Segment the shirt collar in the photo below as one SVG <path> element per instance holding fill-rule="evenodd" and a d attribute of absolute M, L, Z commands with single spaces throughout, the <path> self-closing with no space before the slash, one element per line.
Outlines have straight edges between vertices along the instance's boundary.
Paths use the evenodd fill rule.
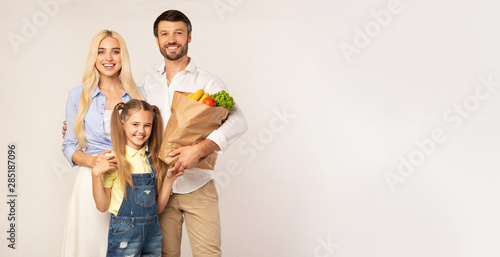
<path fill-rule="evenodd" d="M 138 153 L 140 157 L 141 156 L 145 156 L 146 150 L 146 146 L 143 146 L 141 149 L 137 150 L 136 150 L 132 148 L 127 145 L 126 146 L 126 154 L 132 157 L 135 157 Z"/>
<path fill-rule="evenodd" d="M 194 73 L 196 69 L 196 67 L 190 56 L 189 58 L 189 62 L 187 66 L 184 70 L 179 72 L 180 74 L 184 74 L 189 72 L 190 73 Z M 165 65 L 164 63 L 158 67 L 157 72 L 160 75 L 165 75 Z"/>
<path fill-rule="evenodd" d="M 98 86 L 97 86 L 93 93 L 92 98 L 96 97 L 98 94 L 102 94 Z M 122 98 L 129 95 L 128 94 L 128 93 L 125 89 L 124 95 L 123 93 Z"/>
<path fill-rule="evenodd" d="M 98 86 L 97 86 L 93 93 L 92 98 L 96 97 L 98 94 L 101 94 L 101 92 Z"/>

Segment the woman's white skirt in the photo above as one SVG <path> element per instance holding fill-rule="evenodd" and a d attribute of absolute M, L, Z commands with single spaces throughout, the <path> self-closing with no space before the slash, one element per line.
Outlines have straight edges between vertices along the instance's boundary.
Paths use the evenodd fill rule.
<path fill-rule="evenodd" d="M 62 257 L 106 257 L 107 241 L 109 226 L 110 214 L 107 212 L 102 213 L 96 209 L 92 191 L 92 181 L 91 168 L 87 167 L 79 167 L 69 205 L 63 242 Z"/>

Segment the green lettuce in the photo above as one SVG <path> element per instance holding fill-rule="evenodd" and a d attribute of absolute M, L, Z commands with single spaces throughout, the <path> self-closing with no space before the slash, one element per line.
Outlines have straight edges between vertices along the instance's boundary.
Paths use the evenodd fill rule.
<path fill-rule="evenodd" d="M 232 111 L 233 107 L 235 104 L 235 103 L 232 97 L 224 90 L 223 90 L 209 96 L 214 99 L 216 103 L 216 106 L 220 106 L 229 110 L 230 111 Z"/>

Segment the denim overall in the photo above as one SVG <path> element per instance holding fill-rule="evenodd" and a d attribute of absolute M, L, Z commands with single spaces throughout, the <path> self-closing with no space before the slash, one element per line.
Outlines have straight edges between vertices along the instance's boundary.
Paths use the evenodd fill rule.
<path fill-rule="evenodd" d="M 117 215 L 111 215 L 109 228 L 107 257 L 142 256 L 161 256 L 161 232 L 158 220 L 156 197 L 156 174 L 151 166 L 151 173 L 141 174 L 132 174 L 133 184 L 133 190 L 127 183 L 127 190 Z M 151 157 L 149 161 L 151 164 Z"/>

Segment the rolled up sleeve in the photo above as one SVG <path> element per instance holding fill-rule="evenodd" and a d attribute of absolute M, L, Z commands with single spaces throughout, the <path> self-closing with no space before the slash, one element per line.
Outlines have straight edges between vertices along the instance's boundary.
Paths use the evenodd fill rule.
<path fill-rule="evenodd" d="M 70 91 L 67 101 L 66 106 L 66 114 L 65 119 L 67 128 L 64 140 L 62 145 L 62 149 L 63 153 L 68 161 L 72 167 L 77 166 L 72 160 L 73 154 L 78 150 L 76 146 L 77 139 L 74 130 L 74 124 L 78 111 L 78 104 L 82 89 L 81 86 Z"/>
<path fill-rule="evenodd" d="M 229 114 L 227 118 L 219 128 L 208 135 L 207 138 L 211 140 L 217 144 L 221 150 L 216 153 L 224 153 L 230 145 L 236 141 L 240 137 L 248 130 L 248 127 L 243 113 L 237 104 L 235 104 Z M 213 93 L 223 90 L 227 91 L 230 94 L 227 88 L 221 79 L 216 79 L 209 89 Z M 237 101 L 235 98 L 235 102 Z"/>

